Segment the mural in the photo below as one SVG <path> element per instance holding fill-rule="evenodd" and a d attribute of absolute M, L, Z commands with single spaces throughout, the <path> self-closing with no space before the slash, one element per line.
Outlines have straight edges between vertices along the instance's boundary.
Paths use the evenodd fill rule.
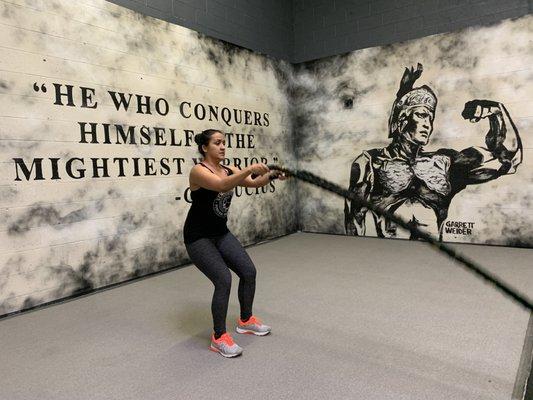
<path fill-rule="evenodd" d="M 395 213 L 404 207 L 403 215 L 412 213 L 409 223 L 414 227 L 438 234 L 442 241 L 443 228 L 452 199 L 469 185 L 484 183 L 504 175 L 515 173 L 522 160 L 522 146 L 518 132 L 504 105 L 491 100 L 472 100 L 465 104 L 462 116 L 472 122 L 478 122 L 483 119 L 488 120 L 489 128 L 485 139 L 486 147 L 470 147 L 461 151 L 445 148 L 430 152 L 423 151 L 432 134 L 437 104 L 437 98 L 433 90 L 425 85 L 413 88 L 414 83 L 422 74 L 422 65 L 418 64 L 417 69 L 405 69 L 389 118 L 389 136 L 391 143 L 385 148 L 366 150 L 356 158 L 351 167 L 350 182 L 350 191 L 388 211 Z M 368 210 L 353 201 L 349 204 L 345 200 L 345 221 L 346 233 L 350 235 L 365 235 L 365 217 Z M 397 238 L 397 227 L 391 222 L 372 212 L 378 237 Z M 417 218 L 419 207 L 432 210 L 435 218 L 431 221 L 423 219 L 427 214 Z"/>
<path fill-rule="evenodd" d="M 533 15 L 524 17 L 390 45 L 360 50 L 295 66 L 291 89 L 294 97 L 293 111 L 296 155 L 299 169 L 304 169 L 330 180 L 393 212 L 444 241 L 528 247 L 533 247 L 533 151 L 530 137 L 533 130 Z M 302 231 L 391 238 L 415 239 L 406 231 L 372 213 L 356 202 L 346 202 L 309 185 L 299 183 L 297 187 L 299 202 L 299 220 Z"/>

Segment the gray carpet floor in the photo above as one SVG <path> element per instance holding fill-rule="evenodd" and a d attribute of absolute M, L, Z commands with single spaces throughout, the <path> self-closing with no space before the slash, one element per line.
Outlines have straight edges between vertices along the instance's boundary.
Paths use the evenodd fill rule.
<path fill-rule="evenodd" d="M 247 249 L 259 270 L 254 313 L 273 326 L 273 333 L 265 338 L 235 334 L 234 338 L 245 350 L 240 358 L 227 359 L 207 350 L 211 328 L 210 303 L 213 285 L 193 266 L 186 267 L 0 321 L 0 400 L 141 399 L 145 400 L 184 399 L 432 399 L 511 399 L 530 314 L 423 243 L 298 233 Z M 480 262 L 529 296 L 533 298 L 533 275 L 532 250 L 495 247 L 457 245 L 460 250 Z M 227 328 L 233 329 L 238 315 L 237 280 L 234 276 Z"/>

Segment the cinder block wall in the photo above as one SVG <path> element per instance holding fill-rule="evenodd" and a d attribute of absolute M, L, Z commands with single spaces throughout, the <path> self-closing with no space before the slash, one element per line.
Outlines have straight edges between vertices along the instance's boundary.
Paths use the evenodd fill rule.
<path fill-rule="evenodd" d="M 364 48 L 388 44 L 426 36 L 438 33 L 448 32 L 475 25 L 487 25 L 503 19 L 524 16 L 532 11 L 533 0 L 293 0 L 294 41 L 292 63 L 298 63 Z"/>
<path fill-rule="evenodd" d="M 280 59 L 290 61 L 293 46 L 292 39 L 292 2 L 287 0 L 147 0 L 109 0 L 112 2 L 134 10 L 141 13 L 180 25 L 219 39 Z"/>
<path fill-rule="evenodd" d="M 387 44 L 455 30 L 474 25 L 487 25 L 503 19 L 517 17 L 531 13 L 533 0 L 238 0 L 108 0 L 114 3 L 130 8 L 141 13 L 175 23 L 249 49 L 294 63 L 298 63 L 369 47 Z"/>

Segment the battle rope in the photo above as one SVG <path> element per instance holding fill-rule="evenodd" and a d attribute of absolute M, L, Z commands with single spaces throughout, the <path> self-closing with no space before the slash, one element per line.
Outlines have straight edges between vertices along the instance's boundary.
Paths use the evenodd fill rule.
<path fill-rule="evenodd" d="M 491 284 L 496 288 L 519 303 L 528 310 L 533 311 L 533 303 L 523 295 L 473 261 L 460 254 L 455 250 L 442 242 L 428 233 L 417 228 L 390 212 L 369 202 L 363 198 L 334 183 L 330 182 L 311 173 L 306 171 L 292 170 L 275 165 L 269 165 L 269 169 L 281 171 L 287 176 L 291 176 L 336 194 L 346 199 L 355 201 L 379 215 L 384 217 L 410 232 L 415 237 L 421 238 L 438 250 L 446 254 L 450 257 L 458 261 L 468 270 Z"/>

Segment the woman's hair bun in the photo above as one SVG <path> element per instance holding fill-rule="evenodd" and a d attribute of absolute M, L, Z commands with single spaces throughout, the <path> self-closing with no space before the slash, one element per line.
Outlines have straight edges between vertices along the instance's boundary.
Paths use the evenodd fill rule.
<path fill-rule="evenodd" d="M 199 145 L 203 144 L 202 141 L 203 137 L 203 133 L 199 133 L 194 136 L 194 140 L 197 145 Z"/>
<path fill-rule="evenodd" d="M 203 145 L 208 145 L 211 137 L 214 133 L 221 132 L 221 131 L 214 129 L 207 129 L 200 133 L 195 135 L 194 138 L 195 143 L 198 145 L 198 150 L 200 154 L 205 155 L 205 153 L 203 149 L 202 148 Z"/>

